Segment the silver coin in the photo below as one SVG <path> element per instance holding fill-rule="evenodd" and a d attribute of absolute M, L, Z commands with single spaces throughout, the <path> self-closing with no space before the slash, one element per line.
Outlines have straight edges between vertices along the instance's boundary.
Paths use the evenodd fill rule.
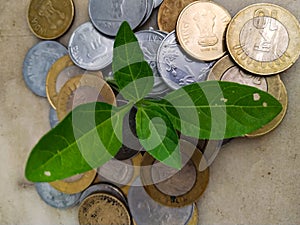
<path fill-rule="evenodd" d="M 84 191 L 81 196 L 79 201 L 81 202 L 89 196 L 96 193 L 106 193 L 114 196 L 121 201 L 126 205 L 128 205 L 127 199 L 126 198 L 122 191 L 118 188 L 117 187 L 110 184 L 104 183 L 101 183 L 91 186 Z"/>
<path fill-rule="evenodd" d="M 47 97 L 46 92 L 46 78 L 49 70 L 54 63 L 60 58 L 68 53 L 67 49 L 59 43 L 55 41 L 42 41 L 32 47 L 28 52 L 25 57 L 23 64 L 23 76 L 26 84 L 30 90 L 38 96 Z"/>
<path fill-rule="evenodd" d="M 140 24 L 140 26 L 141 26 L 146 23 L 152 14 L 152 13 L 154 9 L 154 0 L 147 0 L 147 11 L 145 16 L 143 20 Z"/>
<path fill-rule="evenodd" d="M 223 142 L 223 140 L 209 140 L 207 143 L 207 144 L 203 153 L 204 159 L 200 161 L 199 169 L 200 171 L 204 171 L 205 169 L 211 165 L 217 156 L 222 146 Z"/>
<path fill-rule="evenodd" d="M 156 8 L 162 4 L 163 0 L 154 0 L 154 8 Z"/>
<path fill-rule="evenodd" d="M 135 29 L 142 21 L 146 14 L 147 8 L 147 0 L 89 0 L 89 15 L 92 22 L 97 29 L 101 32 L 110 36 L 115 36 L 117 33 L 120 26 L 123 21 L 127 21 L 132 29 Z"/>
<path fill-rule="evenodd" d="M 67 194 L 60 192 L 52 187 L 49 183 L 35 183 L 35 186 L 37 191 L 39 195 L 42 199 L 45 202 L 49 205 L 56 208 L 67 208 L 72 207 L 78 204 L 80 199 L 81 193 L 73 194 Z"/>
<path fill-rule="evenodd" d="M 209 62 L 199 61 L 194 59 L 187 55 L 177 42 L 176 38 L 175 31 L 173 31 L 166 36 L 158 50 L 158 54 L 157 61 L 158 70 L 164 80 L 169 87 L 175 90 L 187 85 L 197 82 L 205 81 L 212 66 L 214 65 L 215 61 Z"/>
<path fill-rule="evenodd" d="M 140 31 L 135 33 L 141 48 L 144 54 L 145 59 L 149 64 L 153 72 L 154 78 L 154 85 L 152 91 L 145 97 L 154 98 L 161 98 L 165 95 L 171 91 L 170 89 L 165 83 L 162 79 L 158 71 L 157 66 L 157 53 L 160 46 L 165 37 L 164 35 L 152 30 L 143 30 L 145 31 Z"/>
<path fill-rule="evenodd" d="M 189 221 L 193 212 L 193 205 L 189 205 L 184 207 L 178 208 L 173 208 L 161 205 L 153 200 L 146 192 L 143 187 L 141 183 L 140 178 L 137 178 L 129 190 L 128 197 L 128 203 L 133 217 L 137 224 L 142 225 L 165 225 L 169 224 L 184 225 Z"/>
<path fill-rule="evenodd" d="M 51 107 L 50 108 L 49 115 L 49 119 L 51 128 L 53 128 L 59 123 L 59 119 L 58 119 L 56 110 Z"/>
<path fill-rule="evenodd" d="M 114 40 L 103 35 L 96 30 L 90 22 L 86 22 L 78 27 L 73 33 L 70 38 L 68 47 L 70 56 L 73 62 L 78 66 L 84 69 L 89 70 L 99 70 L 107 66 L 112 63 L 113 52 L 113 48 Z"/>
<path fill-rule="evenodd" d="M 121 187 L 128 184 L 133 178 L 134 172 L 134 167 L 132 162 L 130 159 L 121 161 L 115 159 L 111 159 L 106 163 L 103 166 L 99 167 L 97 171 L 100 176 L 101 180 L 110 182 L 114 184 L 119 187 Z"/>

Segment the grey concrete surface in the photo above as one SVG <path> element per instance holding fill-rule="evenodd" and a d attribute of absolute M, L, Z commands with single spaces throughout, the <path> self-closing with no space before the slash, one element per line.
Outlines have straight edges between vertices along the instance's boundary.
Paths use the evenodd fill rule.
<path fill-rule="evenodd" d="M 207 190 L 198 202 L 199 212 L 199 224 L 300 224 L 300 122 L 299 118 L 300 106 L 300 60 L 293 67 L 281 75 L 289 93 L 289 107 L 285 118 L 280 126 L 274 131 L 262 137 L 252 139 L 240 138 L 232 141 L 224 147 L 210 168 L 210 182 Z M 26 16 L 29 0 L 12 0 L 8 1 L 0 0 L 0 97 L 1 101 L 0 116 L 0 150 L 1 154 L 0 173 L 0 224 L 78 224 L 77 215 L 78 208 L 66 210 L 56 210 L 47 205 L 40 199 L 31 183 L 24 178 L 24 171 L 26 160 L 31 149 L 43 134 L 50 129 L 48 118 L 49 105 L 46 99 L 35 96 L 26 86 L 22 77 L 22 64 L 26 53 L 31 46 L 39 41 L 30 31 L 27 25 Z M 88 20 L 87 6 L 88 0 L 75 0 L 76 12 L 75 20 L 70 30 L 58 40 L 65 46 L 73 30 L 80 24 Z M 265 1 L 245 0 L 215 0 L 228 9 L 232 16 L 244 7 L 250 4 Z M 267 2 L 278 4 L 289 10 L 300 20 L 300 0 L 268 0 Z"/>

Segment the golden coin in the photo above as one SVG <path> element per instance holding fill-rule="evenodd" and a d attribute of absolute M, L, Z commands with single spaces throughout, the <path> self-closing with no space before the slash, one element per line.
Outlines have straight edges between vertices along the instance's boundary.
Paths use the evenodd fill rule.
<path fill-rule="evenodd" d="M 197 0 L 175 0 L 177 1 L 171 0 L 164 0 L 159 9 L 158 14 L 157 22 L 158 24 L 159 30 L 169 32 L 175 30 L 178 17 L 181 11 L 189 4 Z"/>
<path fill-rule="evenodd" d="M 282 120 L 285 114 L 287 106 L 287 95 L 283 93 L 287 93 L 282 89 L 285 89 L 279 75 L 271 76 L 263 77 L 265 76 L 258 76 L 250 73 L 242 69 L 236 65 L 228 55 L 225 56 L 216 63 L 211 70 L 208 76 L 208 80 L 218 80 L 225 81 L 234 82 L 250 86 L 255 87 L 270 94 L 280 101 L 283 106 L 284 110 L 276 117 L 269 123 L 260 129 L 250 134 L 248 134 L 245 136 L 254 137 L 263 135 L 270 132 L 277 127 Z"/>
<path fill-rule="evenodd" d="M 48 100 L 51 105 L 55 110 L 56 108 L 58 96 L 59 91 L 68 80 L 73 77 L 82 74 L 87 73 L 91 75 L 95 74 L 96 75 L 103 79 L 103 77 L 102 72 L 98 71 L 97 72 L 93 71 L 86 71 L 76 66 L 75 65 L 68 54 L 59 59 L 53 64 L 48 73 L 46 81 L 46 91 Z"/>
<path fill-rule="evenodd" d="M 150 154 L 146 153 L 143 158 L 141 166 L 141 179 L 145 189 L 150 197 L 161 204 L 172 207 L 180 207 L 192 204 L 199 199 L 204 192 L 208 184 L 209 178 L 209 170 L 206 166 L 204 171 L 199 171 L 200 163 L 202 164 L 205 160 L 200 151 L 191 143 L 181 140 L 180 144 L 182 159 L 185 166 L 180 171 L 176 171 L 175 169 L 165 166 L 161 163 L 157 162 Z"/>
<path fill-rule="evenodd" d="M 196 203 L 194 203 L 192 216 L 191 217 L 187 224 L 188 225 L 198 225 L 199 218 L 198 217 L 199 212 L 198 214 L 198 208 Z"/>
<path fill-rule="evenodd" d="M 226 29 L 231 19 L 229 12 L 221 6 L 213 2 L 208 2 L 198 1 L 190 4 L 182 10 L 180 14 L 177 22 L 176 31 L 178 40 L 182 48 L 190 55 L 199 60 L 210 61 L 217 59 L 221 57 L 225 54 L 226 50 L 225 39 Z"/>
<path fill-rule="evenodd" d="M 90 186 L 95 178 L 96 174 L 96 170 L 92 170 L 82 174 L 76 175 L 66 179 L 53 182 L 50 183 L 50 185 L 59 191 L 60 191 L 67 194 L 72 194 L 79 193 L 86 189 L 86 188 Z"/>
<path fill-rule="evenodd" d="M 72 0 L 59 0 L 61 1 L 53 0 L 31 0 L 29 5 L 27 19 L 29 27 L 35 36 L 42 39 L 56 39 L 62 35 L 68 30 L 72 23 L 74 16 L 74 6 Z"/>
<path fill-rule="evenodd" d="M 232 20 L 229 25 L 226 38 L 227 42 L 227 46 L 230 54 L 238 65 L 250 72 L 255 74 L 266 75 L 277 74 L 287 69 L 293 65 L 298 58 L 300 53 L 300 28 L 298 20 L 287 10 L 279 6 L 266 3 L 252 4 L 240 11 Z"/>
<path fill-rule="evenodd" d="M 102 79 L 96 76 L 92 75 L 80 75 L 70 79 L 70 80 L 66 82 L 59 93 L 58 97 L 57 106 L 57 114 L 60 121 L 73 109 L 77 106 L 85 103 L 94 102 L 105 102 L 109 104 L 116 105 L 116 99 L 114 94 L 112 90 L 108 84 Z"/>
<path fill-rule="evenodd" d="M 90 196 L 85 199 L 81 204 L 79 208 L 78 214 L 79 224 L 82 225 L 90 224 L 93 225 L 106 225 L 110 224 L 117 225 L 132 225 L 132 220 L 129 211 L 122 201 L 119 200 L 115 197 L 111 195 L 103 193 L 98 193 Z"/>

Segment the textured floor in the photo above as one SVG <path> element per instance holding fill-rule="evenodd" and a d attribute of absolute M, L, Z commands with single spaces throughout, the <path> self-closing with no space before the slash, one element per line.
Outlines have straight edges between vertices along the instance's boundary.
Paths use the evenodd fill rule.
<path fill-rule="evenodd" d="M 300 60 L 291 69 L 281 75 L 289 94 L 289 106 L 287 114 L 281 125 L 272 133 L 256 139 L 236 139 L 224 147 L 211 167 L 210 182 L 207 190 L 199 202 L 199 224 L 300 224 L 300 138 L 300 122 L 299 118 L 300 106 Z M 44 133 L 50 129 L 48 119 L 49 104 L 46 99 L 37 97 L 27 89 L 22 77 L 22 65 L 24 57 L 28 49 L 39 40 L 32 35 L 26 23 L 26 12 L 30 0 L 0 0 L 0 97 L 1 101 L 0 118 L 0 150 L 1 154 L 0 173 L 0 224 L 78 224 L 77 217 L 77 208 L 69 210 L 56 210 L 44 204 L 36 193 L 32 185 L 25 180 L 24 175 L 25 163 L 30 150 Z M 88 20 L 87 9 L 88 0 L 75 0 L 76 10 L 76 18 L 70 31 L 59 40 L 66 45 L 72 31 L 80 24 Z M 248 4 L 264 1 L 244 0 L 215 0 L 222 5 L 233 15 Z M 273 1 L 269 0 L 265 2 L 277 3 L 289 10 L 300 20 L 300 0 Z"/>

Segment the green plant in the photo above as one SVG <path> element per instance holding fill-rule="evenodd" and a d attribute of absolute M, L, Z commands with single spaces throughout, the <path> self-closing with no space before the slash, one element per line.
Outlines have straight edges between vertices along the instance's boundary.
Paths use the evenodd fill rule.
<path fill-rule="evenodd" d="M 122 96 L 128 100 L 128 105 L 117 107 L 104 103 L 98 102 L 78 106 L 58 125 L 43 137 L 33 149 L 28 159 L 25 173 L 28 180 L 36 182 L 49 182 L 61 179 L 99 167 L 116 155 L 122 144 L 122 126 L 124 117 L 135 104 L 137 108 L 136 121 L 136 129 L 138 137 L 142 145 L 153 157 L 171 167 L 181 168 L 181 161 L 177 131 L 185 135 L 203 139 L 221 139 L 235 137 L 250 133 L 268 123 L 281 112 L 282 106 L 275 98 L 267 93 L 251 87 L 229 82 L 209 81 L 188 85 L 170 93 L 161 100 L 144 99 L 151 90 L 153 85 L 153 75 L 148 63 L 144 61 L 144 57 L 136 38 L 126 21 L 121 26 L 117 35 L 114 46 L 113 68 L 116 84 Z"/>

